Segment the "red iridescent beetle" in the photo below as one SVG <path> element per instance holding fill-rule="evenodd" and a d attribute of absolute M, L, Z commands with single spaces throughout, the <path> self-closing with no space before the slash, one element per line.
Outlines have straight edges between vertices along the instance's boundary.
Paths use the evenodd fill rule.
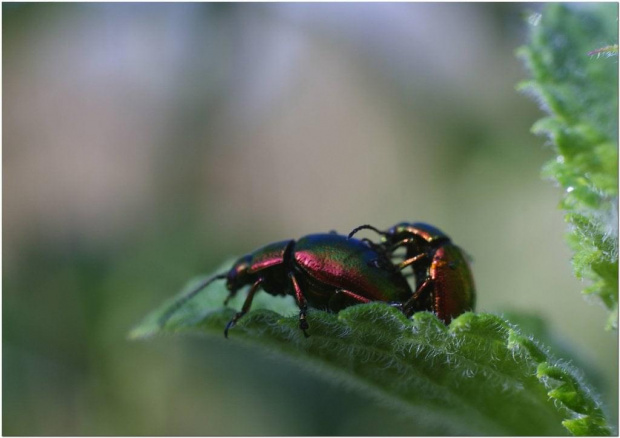
<path fill-rule="evenodd" d="M 244 286 L 252 285 L 241 309 L 225 327 L 224 335 L 244 315 L 250 310 L 255 293 L 261 288 L 271 295 L 294 295 L 299 307 L 299 325 L 305 336 L 309 326 L 306 318 L 308 306 L 319 309 L 335 312 L 352 305 L 374 301 L 383 301 L 403 310 L 408 309 L 412 312 L 415 308 L 409 302 L 413 297 L 413 293 L 405 277 L 381 248 L 366 242 L 333 233 L 308 235 L 298 240 L 288 240 L 269 244 L 239 259 L 228 272 L 211 277 L 179 300 L 159 319 L 161 328 L 180 307 L 215 280 L 225 280 L 229 294 L 225 304 Z"/>

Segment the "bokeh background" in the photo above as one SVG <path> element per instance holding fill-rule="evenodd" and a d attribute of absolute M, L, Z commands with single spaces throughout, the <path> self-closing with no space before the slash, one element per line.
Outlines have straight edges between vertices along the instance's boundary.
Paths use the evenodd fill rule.
<path fill-rule="evenodd" d="M 616 332 L 604 332 L 606 312 L 600 305 L 585 302 L 570 266 L 570 253 L 563 239 L 566 226 L 557 205 L 561 192 L 539 176 L 541 165 L 552 156 L 543 139 L 529 134 L 530 125 L 542 115 L 536 103 L 515 91 L 515 84 L 527 76 L 513 50 L 526 41 L 528 14 L 542 7 L 532 4 L 3 4 L 3 435 L 345 435 L 434 433 L 361 395 L 333 385 L 279 359 L 219 338 L 170 337 L 134 343 L 125 338 L 132 325 L 195 276 L 212 272 L 225 260 L 248 252 L 266 243 L 334 229 L 344 233 L 365 222 L 384 228 L 400 221 L 425 221 L 442 228 L 473 257 L 480 312 L 527 312 L 544 318 L 553 334 L 583 363 L 615 422 L 618 396 L 618 349 Z"/>

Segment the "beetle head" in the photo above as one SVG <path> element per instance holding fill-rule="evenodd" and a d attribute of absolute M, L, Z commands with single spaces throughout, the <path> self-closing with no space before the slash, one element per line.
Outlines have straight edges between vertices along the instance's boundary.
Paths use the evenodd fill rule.
<path fill-rule="evenodd" d="M 249 271 L 251 259 L 251 255 L 246 255 L 237 260 L 229 271 L 226 277 L 226 286 L 229 291 L 234 292 L 244 286 L 248 284 L 252 281 Z"/>
<path fill-rule="evenodd" d="M 424 247 L 428 245 L 434 246 L 441 244 L 450 240 L 449 237 L 437 228 L 428 224 L 419 222 L 411 224 L 413 223 L 402 222 L 390 228 L 384 235 L 384 241 L 393 244 L 408 238 L 412 239 L 412 243 Z"/>
<path fill-rule="evenodd" d="M 409 237 L 413 234 L 411 224 L 406 222 L 402 222 L 393 226 L 383 233 L 383 242 L 394 243 L 404 238 Z"/>

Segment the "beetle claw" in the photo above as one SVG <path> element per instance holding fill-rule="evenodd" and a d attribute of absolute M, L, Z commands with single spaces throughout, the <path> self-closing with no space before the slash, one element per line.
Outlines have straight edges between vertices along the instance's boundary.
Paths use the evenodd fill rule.
<path fill-rule="evenodd" d="M 299 325 L 301 330 L 307 330 L 309 329 L 309 325 L 304 314 L 304 315 L 300 317 L 300 323 Z"/>
<path fill-rule="evenodd" d="M 303 310 L 300 314 L 299 321 L 299 327 L 303 332 L 305 337 L 308 338 L 309 336 L 307 333 L 308 328 L 309 330 L 309 325 L 306 319 L 306 314 Z"/>
<path fill-rule="evenodd" d="M 228 338 L 228 333 L 229 329 L 233 327 L 235 324 L 235 319 L 233 318 L 232 320 L 228 322 L 224 330 L 224 335 L 227 340 Z"/>
<path fill-rule="evenodd" d="M 228 332 L 230 328 L 234 327 L 236 323 L 246 312 L 241 312 L 235 313 L 235 315 L 227 324 L 225 328 L 224 333 L 225 338 L 228 338 Z"/>

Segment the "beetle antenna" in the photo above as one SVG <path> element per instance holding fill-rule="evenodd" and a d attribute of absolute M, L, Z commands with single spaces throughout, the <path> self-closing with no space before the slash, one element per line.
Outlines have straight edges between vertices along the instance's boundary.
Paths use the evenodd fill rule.
<path fill-rule="evenodd" d="M 187 302 L 191 299 L 215 280 L 225 279 L 227 277 L 227 273 L 222 273 L 211 277 L 203 281 L 188 293 L 182 297 L 177 301 L 161 316 L 159 320 L 159 324 L 160 328 L 163 328 L 172 315 L 181 307 Z"/>
<path fill-rule="evenodd" d="M 376 232 L 381 235 L 385 235 L 388 234 L 384 232 L 379 230 L 373 226 L 366 224 L 367 225 L 362 225 L 357 227 L 350 232 L 347 237 L 349 239 L 355 234 L 359 231 L 365 229 L 369 229 Z"/>

